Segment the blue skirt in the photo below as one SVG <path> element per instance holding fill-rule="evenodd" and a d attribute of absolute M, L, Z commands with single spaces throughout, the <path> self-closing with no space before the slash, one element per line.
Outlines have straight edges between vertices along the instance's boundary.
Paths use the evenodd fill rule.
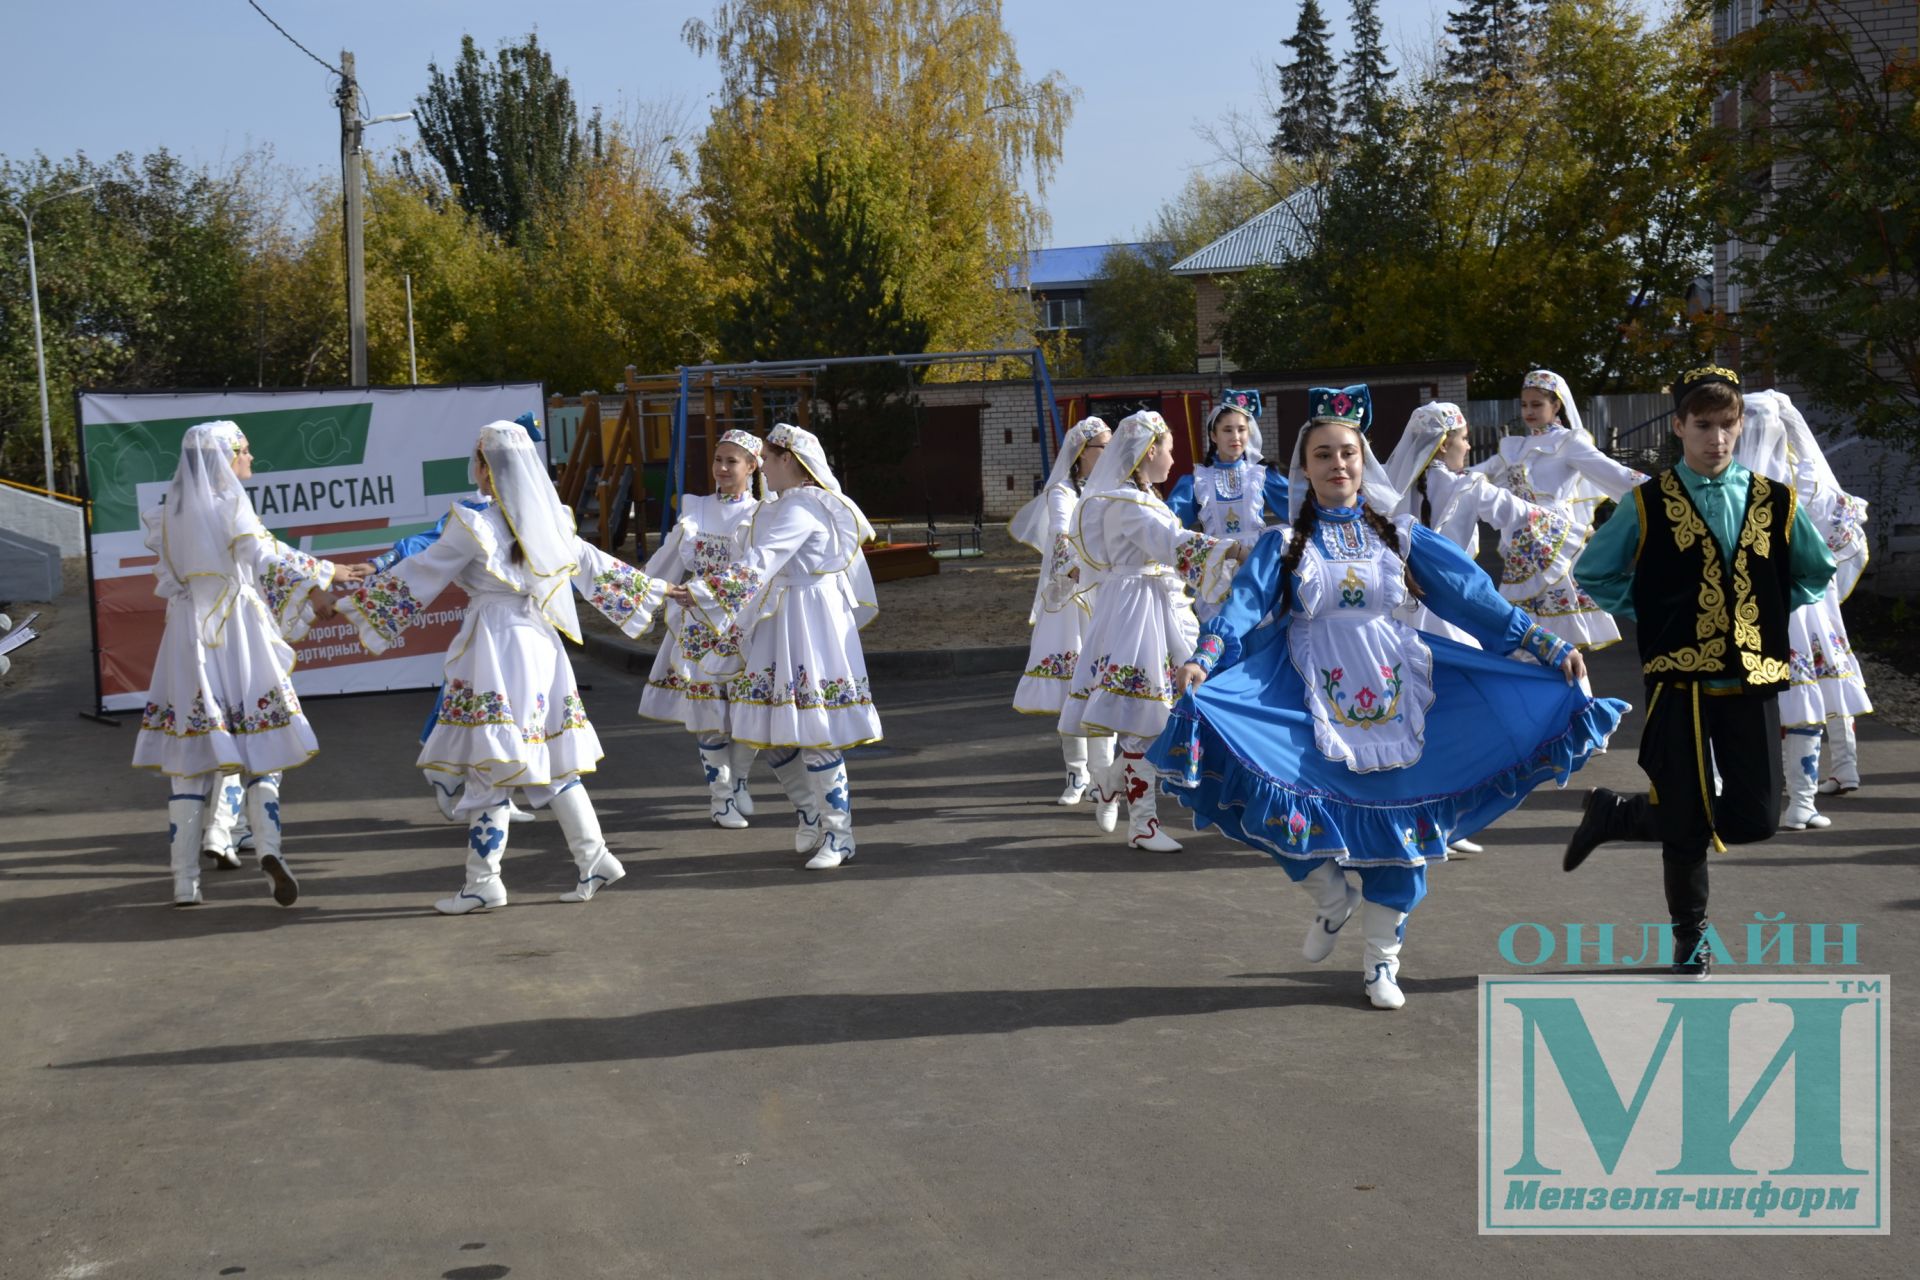
<path fill-rule="evenodd" d="M 1161 774 L 1162 789 L 1192 811 L 1197 830 L 1215 824 L 1230 837 L 1282 860 L 1312 862 L 1329 858 L 1348 866 L 1418 866 L 1445 859 L 1448 841 L 1471 836 L 1517 805 L 1532 788 L 1550 779 L 1560 786 L 1606 743 L 1630 707 L 1618 699 L 1590 697 L 1556 670 L 1487 653 L 1438 636 L 1422 636 L 1433 652 L 1433 704 L 1427 714 L 1423 754 L 1409 767 L 1357 773 L 1317 750 L 1306 686 L 1293 665 L 1285 632 L 1257 633 L 1242 660 L 1221 668 L 1175 706 L 1165 729 L 1146 754 Z"/>

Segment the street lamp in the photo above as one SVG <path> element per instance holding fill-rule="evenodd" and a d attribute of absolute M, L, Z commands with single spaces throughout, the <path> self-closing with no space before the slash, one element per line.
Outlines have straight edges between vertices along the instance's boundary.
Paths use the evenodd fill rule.
<path fill-rule="evenodd" d="M 35 211 L 54 201 L 91 192 L 97 188 L 98 183 L 88 183 L 24 205 L 18 202 L 8 202 L 14 211 L 21 216 L 25 224 L 40 405 L 42 419 L 46 490 L 50 496 L 55 492 L 50 412 L 37 280 L 37 267 L 34 253 L 32 216 Z"/>

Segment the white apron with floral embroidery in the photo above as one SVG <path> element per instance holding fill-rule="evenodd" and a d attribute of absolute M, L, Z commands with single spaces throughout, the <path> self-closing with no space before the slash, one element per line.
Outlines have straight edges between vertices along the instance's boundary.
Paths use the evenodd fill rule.
<path fill-rule="evenodd" d="M 133 756 L 133 764 L 179 778 L 220 771 L 259 775 L 297 767 L 317 753 L 317 743 L 289 677 L 296 657 L 286 638 L 301 639 L 313 614 L 305 598 L 311 587 L 331 584 L 334 566 L 260 533 L 234 537 L 235 566 L 231 577 L 195 577 L 185 584 L 172 574 L 164 550 L 163 513 L 154 510 L 144 517 L 147 546 L 157 554 L 155 593 L 167 600 L 166 619 Z"/>
<path fill-rule="evenodd" d="M 1873 708 L 1842 617 L 1837 588 L 1830 582 L 1821 599 L 1791 611 L 1788 626 L 1790 687 L 1778 695 L 1779 716 L 1782 727 L 1819 727 L 1830 717 L 1870 714 Z"/>
<path fill-rule="evenodd" d="M 1425 715 L 1432 702 L 1432 654 L 1418 632 L 1393 614 L 1406 598 L 1404 560 L 1358 521 L 1335 522 L 1322 518 L 1298 565 L 1298 604 L 1289 628 L 1290 658 L 1307 688 L 1318 751 L 1358 772 L 1404 767 L 1419 761 L 1424 748 Z"/>
<path fill-rule="evenodd" d="M 717 637 L 697 619 L 688 619 L 677 604 L 668 603 L 663 611 L 665 634 L 638 705 L 641 716 L 681 724 L 695 734 L 729 734 L 726 682 L 700 671 L 698 661 L 710 651 Z M 741 556 L 758 500 L 746 493 L 734 498 L 717 494 L 687 496 L 681 519 L 643 569 L 646 576 L 677 584 L 691 576 L 718 571 Z"/>

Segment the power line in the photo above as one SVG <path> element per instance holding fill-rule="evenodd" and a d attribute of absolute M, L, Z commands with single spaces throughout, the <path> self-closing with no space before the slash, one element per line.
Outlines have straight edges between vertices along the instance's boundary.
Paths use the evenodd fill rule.
<path fill-rule="evenodd" d="M 284 37 L 303 53 L 317 63 L 337 76 L 345 77 L 343 72 L 308 49 L 296 39 L 257 3 L 257 0 L 248 0 L 249 5 Z"/>

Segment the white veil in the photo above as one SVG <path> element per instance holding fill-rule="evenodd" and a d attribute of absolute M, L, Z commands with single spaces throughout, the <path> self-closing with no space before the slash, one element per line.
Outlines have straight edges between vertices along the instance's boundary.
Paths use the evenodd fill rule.
<path fill-rule="evenodd" d="M 1401 494 L 1400 505 L 1405 508 L 1410 502 L 1416 481 L 1434 461 L 1446 439 L 1453 431 L 1466 429 L 1468 424 L 1460 409 L 1455 404 L 1435 401 L 1417 408 L 1411 416 L 1405 430 L 1385 463 L 1388 483 Z"/>
<path fill-rule="evenodd" d="M 571 588 L 579 560 L 578 539 L 573 516 L 561 502 L 549 476 L 545 462 L 526 430 L 517 422 L 497 421 L 480 429 L 477 449 L 491 473 L 495 499 L 525 557 L 521 567 L 533 581 L 530 592 L 544 617 L 572 641 L 580 642 L 579 622 Z M 470 480 L 479 483 L 478 467 L 470 462 Z"/>
<path fill-rule="evenodd" d="M 846 497 L 828 462 L 823 446 L 815 433 L 788 423 L 777 423 L 768 434 L 765 444 L 786 449 L 794 454 L 808 474 L 823 488 L 841 501 L 854 518 L 858 543 L 864 543 L 873 539 L 876 533 L 858 506 Z"/>
<path fill-rule="evenodd" d="M 1137 501 L 1147 497 L 1127 483 L 1160 437 L 1170 435 L 1169 427 L 1159 412 L 1144 410 L 1122 419 L 1085 484 L 1082 500 L 1073 514 L 1071 537 L 1083 561 L 1097 569 L 1107 569 L 1111 563 L 1099 518 L 1088 522 L 1089 511 L 1105 513 L 1097 504 L 1112 500 Z"/>
<path fill-rule="evenodd" d="M 1047 490 L 1056 487 L 1072 488 L 1072 469 L 1086 446 L 1093 438 L 1112 429 L 1099 417 L 1087 417 L 1076 424 L 1066 433 L 1044 486 L 1008 523 L 1009 532 L 1018 541 L 1048 556 L 1051 550 L 1047 544 Z"/>

